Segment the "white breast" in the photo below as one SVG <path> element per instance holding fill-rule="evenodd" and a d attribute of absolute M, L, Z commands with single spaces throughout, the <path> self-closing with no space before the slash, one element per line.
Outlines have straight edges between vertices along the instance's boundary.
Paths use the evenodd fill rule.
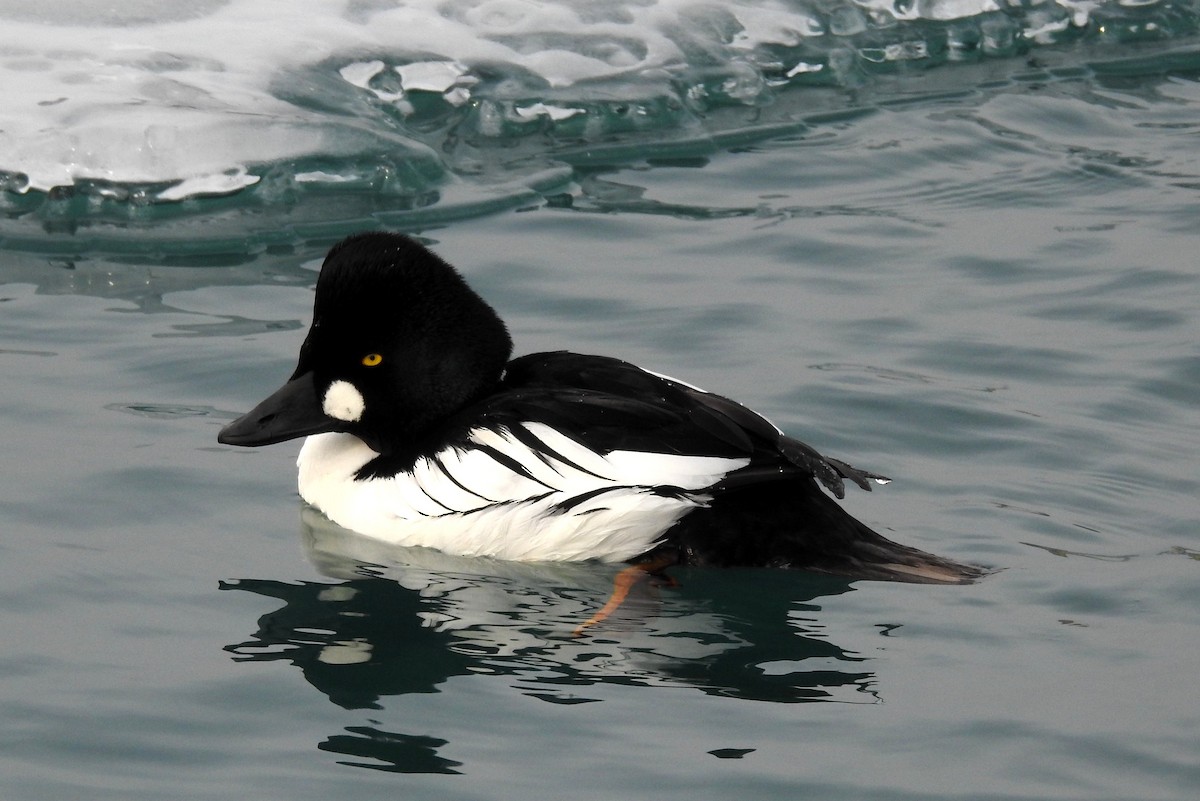
<path fill-rule="evenodd" d="M 710 500 L 703 491 L 730 472 L 746 465 L 749 460 L 622 451 L 599 454 L 543 424 L 525 423 L 522 438 L 534 437 L 546 447 L 533 450 L 508 431 L 473 430 L 466 448 L 452 448 L 418 461 L 411 471 L 390 478 L 354 480 L 357 471 L 378 455 L 360 440 L 348 434 L 321 434 L 308 437 L 299 455 L 299 489 L 302 497 L 343 527 L 394 544 L 432 547 L 449 553 L 517 560 L 627 560 L 651 548 L 680 517 Z M 655 491 L 659 486 L 672 489 L 664 494 Z"/>

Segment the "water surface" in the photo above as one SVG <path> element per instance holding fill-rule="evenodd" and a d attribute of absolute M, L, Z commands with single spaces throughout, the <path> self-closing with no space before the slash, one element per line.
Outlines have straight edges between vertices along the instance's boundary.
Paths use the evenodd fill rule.
<path fill-rule="evenodd" d="M 1023 56 L 980 61 L 992 79 L 967 80 L 951 63 L 915 91 L 843 98 L 843 110 L 745 140 L 559 163 L 558 178 L 501 207 L 476 204 L 405 225 L 459 267 L 509 322 L 519 353 L 558 347 L 617 355 L 744 401 L 817 448 L 897 479 L 846 501 L 851 512 L 900 541 L 999 571 L 973 587 L 907 586 L 758 571 L 676 570 L 677 586 L 644 586 L 614 620 L 580 628 L 606 599 L 615 568 L 592 565 L 514 565 L 384 549 L 326 525 L 294 496 L 296 443 L 248 451 L 217 446 L 216 431 L 289 375 L 308 318 L 316 269 L 331 240 L 378 217 L 336 216 L 322 232 L 297 228 L 288 207 L 232 196 L 226 207 L 104 228 L 84 209 L 64 228 L 45 215 L 10 213 L 0 263 L 0 365 L 3 369 L 0 600 L 1 795 L 11 799 L 360 798 L 574 798 L 1191 799 L 1200 780 L 1195 748 L 1200 706 L 1192 681 L 1200 643 L 1197 292 L 1200 84 L 1186 35 L 1112 55 L 1128 69 L 1097 69 L 1069 43 L 1045 46 L 1046 58 L 1078 68 L 1046 72 Z"/>

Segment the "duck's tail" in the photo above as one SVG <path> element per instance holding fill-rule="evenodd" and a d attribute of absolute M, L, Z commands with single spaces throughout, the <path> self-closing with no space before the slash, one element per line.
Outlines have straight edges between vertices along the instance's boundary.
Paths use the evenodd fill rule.
<path fill-rule="evenodd" d="M 663 548 L 673 550 L 681 564 L 731 566 L 766 566 L 797 569 L 861 579 L 938 584 L 968 584 L 990 572 L 984 568 L 960 563 L 891 541 L 854 518 L 810 481 L 787 481 L 748 486 L 719 495 L 705 508 L 690 512 L 667 533 Z"/>
<path fill-rule="evenodd" d="M 851 517 L 861 529 L 845 555 L 819 557 L 810 565 L 797 564 L 793 566 L 813 571 L 864 579 L 933 584 L 969 584 L 989 573 L 982 567 L 961 563 L 915 548 L 894 542 L 880 535 Z"/>

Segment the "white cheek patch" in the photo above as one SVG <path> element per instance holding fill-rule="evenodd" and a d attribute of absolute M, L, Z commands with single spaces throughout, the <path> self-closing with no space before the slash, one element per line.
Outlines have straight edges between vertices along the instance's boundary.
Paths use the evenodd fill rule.
<path fill-rule="evenodd" d="M 337 380 L 332 383 L 325 392 L 322 404 L 322 410 L 330 417 L 347 422 L 356 422 L 360 420 L 365 409 L 365 401 L 361 393 L 349 382 L 342 380 Z"/>

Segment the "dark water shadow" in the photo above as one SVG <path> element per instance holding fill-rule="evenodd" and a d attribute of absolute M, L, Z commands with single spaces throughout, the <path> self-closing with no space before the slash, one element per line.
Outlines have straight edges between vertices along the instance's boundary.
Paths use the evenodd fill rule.
<path fill-rule="evenodd" d="M 300 669 L 307 681 L 336 705 L 348 709 L 382 709 L 386 698 L 415 693 L 434 693 L 452 677 L 502 678 L 517 692 L 555 704 L 583 704 L 603 701 L 602 685 L 691 688 L 707 695 L 747 701 L 875 703 L 874 678 L 863 657 L 841 648 L 824 636 L 815 601 L 851 590 L 847 580 L 780 571 L 683 569 L 672 571 L 672 581 L 640 581 L 611 617 L 588 623 L 610 597 L 620 565 L 521 563 L 449 556 L 432 551 L 385 546 L 334 526 L 308 508 L 303 513 L 303 542 L 314 565 L 334 582 L 303 582 L 249 579 L 222 582 L 221 589 L 245 591 L 284 602 L 282 606 L 261 616 L 251 637 L 225 647 L 239 661 L 285 661 Z M 380 770 L 416 773 L 453 773 L 458 764 L 437 755 L 445 740 L 357 726 L 328 738 L 319 748 L 373 761 L 344 763 Z"/>

